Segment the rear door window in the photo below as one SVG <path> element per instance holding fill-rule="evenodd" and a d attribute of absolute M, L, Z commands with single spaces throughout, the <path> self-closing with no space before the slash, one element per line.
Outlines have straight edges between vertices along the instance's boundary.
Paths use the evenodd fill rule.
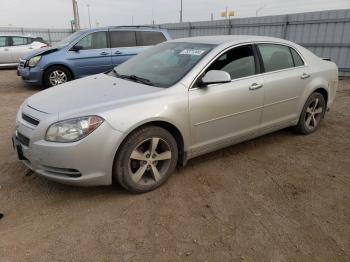
<path fill-rule="evenodd" d="M 136 35 L 134 31 L 110 31 L 110 36 L 111 48 L 126 47 L 132 47 L 136 46 Z"/>
<path fill-rule="evenodd" d="M 289 48 L 289 47 L 283 45 L 275 44 L 258 44 L 258 48 L 260 52 L 264 64 L 265 70 L 265 72 L 268 72 L 280 70 L 294 67 L 294 64 L 291 52 Z"/>
<path fill-rule="evenodd" d="M 9 45 L 8 42 L 8 37 L 4 36 L 0 36 L 0 47 L 5 47 Z"/>
<path fill-rule="evenodd" d="M 107 48 L 108 47 L 107 42 L 107 33 L 104 31 L 100 31 L 102 32 L 96 32 L 88 35 L 78 42 L 76 45 L 81 46 L 82 46 L 82 50 L 101 49 Z"/>
<path fill-rule="evenodd" d="M 167 40 L 163 33 L 154 31 L 138 31 L 137 33 L 136 31 L 137 41 L 137 45 L 140 46 L 149 46 L 158 44 L 166 41 Z"/>

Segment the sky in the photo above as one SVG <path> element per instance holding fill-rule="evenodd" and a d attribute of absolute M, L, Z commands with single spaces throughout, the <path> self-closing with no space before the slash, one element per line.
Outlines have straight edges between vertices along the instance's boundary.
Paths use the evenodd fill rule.
<path fill-rule="evenodd" d="M 78 4 L 81 23 L 81 27 L 85 28 L 89 27 L 88 12 L 87 4 L 90 6 L 90 10 L 92 27 L 98 26 L 117 25 L 131 25 L 133 20 L 133 24 L 150 24 L 153 20 L 157 23 L 173 23 L 179 21 L 180 0 L 77 0 Z M 235 11 L 235 17 L 247 17 L 256 16 L 256 11 L 259 9 L 258 15 L 261 16 L 316 11 L 332 9 L 350 9 L 350 0 L 183 0 L 183 22 L 210 20 L 212 12 L 215 19 L 222 19 L 219 13 L 227 8 Z M 70 20 L 73 18 L 72 4 L 72 0 L 0 0 L 0 27 L 4 26 L 48 28 L 70 28 Z"/>

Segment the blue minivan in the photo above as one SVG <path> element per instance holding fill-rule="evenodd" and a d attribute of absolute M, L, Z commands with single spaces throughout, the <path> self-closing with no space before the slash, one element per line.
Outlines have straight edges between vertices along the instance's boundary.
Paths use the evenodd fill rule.
<path fill-rule="evenodd" d="M 171 39 L 166 30 L 149 27 L 110 27 L 85 30 L 76 32 L 52 47 L 34 51 L 21 58 L 18 68 L 18 74 L 25 82 L 35 85 L 42 85 L 45 87 L 51 87 L 71 80 L 76 79 L 90 75 L 105 72 L 120 64 L 149 47 Z"/>

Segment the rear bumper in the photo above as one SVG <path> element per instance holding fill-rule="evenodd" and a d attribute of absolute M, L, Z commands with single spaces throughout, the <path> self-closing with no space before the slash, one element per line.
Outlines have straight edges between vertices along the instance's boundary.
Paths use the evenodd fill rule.
<path fill-rule="evenodd" d="M 18 67 L 17 70 L 17 75 L 21 76 L 22 80 L 29 84 L 34 85 L 42 85 L 43 74 L 43 70 L 39 68 L 35 67 L 36 68 L 22 67 Z"/>

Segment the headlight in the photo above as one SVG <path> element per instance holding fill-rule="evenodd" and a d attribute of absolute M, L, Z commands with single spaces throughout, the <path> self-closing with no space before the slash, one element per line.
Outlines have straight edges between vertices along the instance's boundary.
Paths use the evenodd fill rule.
<path fill-rule="evenodd" d="M 32 58 L 31 58 L 28 63 L 29 68 L 30 67 L 34 67 L 38 64 L 41 59 L 41 56 L 36 56 Z"/>
<path fill-rule="evenodd" d="M 104 121 L 101 117 L 95 116 L 88 116 L 84 117 L 76 118 L 58 122 L 51 125 L 47 130 L 45 140 L 52 142 L 58 142 L 63 143 L 74 142 L 82 139 L 87 136 L 100 126 Z"/>

